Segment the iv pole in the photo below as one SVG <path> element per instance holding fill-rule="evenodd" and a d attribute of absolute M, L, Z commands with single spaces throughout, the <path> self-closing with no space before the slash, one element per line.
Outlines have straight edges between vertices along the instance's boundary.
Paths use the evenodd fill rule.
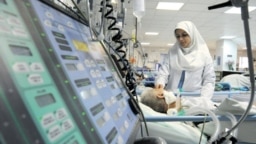
<path fill-rule="evenodd" d="M 253 64 L 252 48 L 251 47 L 250 32 L 248 20 L 249 18 L 248 5 L 248 1 L 250 0 L 230 0 L 227 2 L 223 3 L 208 7 L 208 10 L 229 6 L 241 7 L 241 16 L 243 21 L 244 27 L 245 36 L 247 51 L 248 61 L 249 67 L 249 71 L 251 86 L 251 97 L 248 106 L 246 110 L 239 120 L 236 125 L 233 126 L 230 130 L 225 133 L 227 134 L 223 136 L 221 140 L 222 142 L 225 141 L 227 136 L 243 122 L 251 108 L 253 104 L 255 87 L 254 73 Z"/>

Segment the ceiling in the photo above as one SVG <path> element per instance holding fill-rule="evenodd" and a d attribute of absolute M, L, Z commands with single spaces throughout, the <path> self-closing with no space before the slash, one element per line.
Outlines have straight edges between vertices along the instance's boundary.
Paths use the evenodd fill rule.
<path fill-rule="evenodd" d="M 161 10 L 156 10 L 156 7 L 159 0 L 145 0 L 145 14 L 142 18 L 140 23 L 137 26 L 137 38 L 139 42 L 147 42 L 151 45 L 141 45 L 145 50 L 162 51 L 160 50 L 166 51 L 170 46 L 166 45 L 169 43 L 175 43 L 175 38 L 173 34 L 174 26 L 179 22 L 184 20 L 188 20 L 193 22 L 197 27 L 199 31 L 207 43 L 208 47 L 211 49 L 216 49 L 216 43 L 220 38 L 221 36 L 228 35 L 236 36 L 232 40 L 238 45 L 238 49 L 243 49 L 246 47 L 245 40 L 244 27 L 242 19 L 240 14 L 224 14 L 224 10 L 225 11 L 232 7 L 226 7 L 212 10 L 208 10 L 208 7 L 214 5 L 221 3 L 227 2 L 227 0 L 161 0 L 161 2 L 184 2 L 183 7 L 179 11 Z M 125 0 L 124 6 L 126 10 L 123 33 L 123 37 L 132 37 L 132 33 L 135 29 L 135 18 L 133 14 L 133 0 Z M 249 14 L 250 16 L 249 23 L 250 27 L 251 41 L 252 48 L 256 49 L 256 9 Z M 156 32 L 160 33 L 156 36 L 149 36 L 145 35 L 145 32 Z M 249 0 L 249 6 L 256 6 L 256 0 Z"/>

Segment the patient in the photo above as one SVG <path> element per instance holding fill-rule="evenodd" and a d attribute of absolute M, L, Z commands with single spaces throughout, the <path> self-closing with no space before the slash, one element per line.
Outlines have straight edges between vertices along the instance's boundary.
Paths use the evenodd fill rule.
<path fill-rule="evenodd" d="M 248 92 L 249 88 L 250 90 L 251 84 L 249 77 L 243 76 L 245 75 L 237 74 L 231 74 L 229 75 L 228 75 L 224 77 L 219 81 L 221 82 L 225 82 L 230 84 L 231 85 L 231 89 L 234 90 L 247 90 Z"/>
<path fill-rule="evenodd" d="M 161 113 L 165 113 L 169 115 L 178 115 L 181 111 L 181 102 L 179 98 L 176 98 L 172 92 L 164 91 L 164 95 L 162 96 L 158 96 L 156 91 L 153 89 L 150 88 L 142 92 L 141 97 L 141 103 L 142 103 L 148 106 L 154 110 Z"/>

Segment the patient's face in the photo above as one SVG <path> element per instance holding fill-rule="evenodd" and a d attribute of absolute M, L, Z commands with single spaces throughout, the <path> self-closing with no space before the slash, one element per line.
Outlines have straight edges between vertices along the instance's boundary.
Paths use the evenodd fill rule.
<path fill-rule="evenodd" d="M 165 108 L 166 113 L 168 109 L 172 108 L 176 108 L 176 102 L 171 103 L 168 105 L 165 101 L 164 99 L 157 99 L 162 101 L 164 102 L 162 102 Z"/>
<path fill-rule="evenodd" d="M 173 108 L 177 107 L 176 106 L 176 101 L 172 102 L 173 103 L 167 104 L 167 103 L 164 96 L 160 97 L 156 94 L 159 93 L 153 89 L 148 90 L 146 93 L 143 93 L 141 100 L 142 103 L 150 107 L 154 110 L 161 113 L 166 113 L 168 109 Z M 168 94 L 170 93 L 166 93 L 164 94 Z"/>

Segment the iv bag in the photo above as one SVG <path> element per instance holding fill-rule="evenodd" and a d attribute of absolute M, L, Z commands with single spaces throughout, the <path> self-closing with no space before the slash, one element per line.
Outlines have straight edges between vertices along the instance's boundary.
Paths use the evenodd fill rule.
<path fill-rule="evenodd" d="M 145 14 L 145 4 L 144 0 L 133 0 L 133 14 L 140 22 L 140 20 Z"/>

